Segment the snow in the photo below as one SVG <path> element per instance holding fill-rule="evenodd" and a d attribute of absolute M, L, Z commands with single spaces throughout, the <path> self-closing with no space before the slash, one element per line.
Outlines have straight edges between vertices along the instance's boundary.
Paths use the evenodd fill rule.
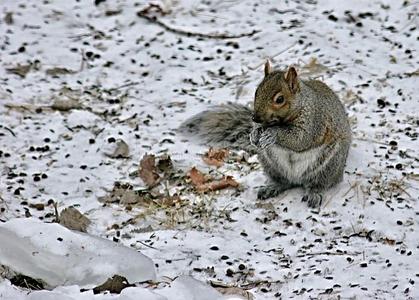
<path fill-rule="evenodd" d="M 61 285 L 73 285 L 77 284 L 83 287 L 89 287 L 100 284 L 110 277 L 116 274 L 126 277 L 129 282 L 138 282 L 156 279 L 153 262 L 149 258 L 130 248 L 112 242 L 106 239 L 72 231 L 58 224 L 46 224 L 39 220 L 30 218 L 16 218 L 0 225 L 0 240 L 3 241 L 0 250 L 0 265 L 6 266 L 14 271 L 43 281 L 50 287 L 55 287 Z"/>
<path fill-rule="evenodd" d="M 91 1 L 42 1 L 2 0 L 0 6 L 0 221 L 30 216 L 46 223 L 54 221 L 54 200 L 60 210 L 74 205 L 92 221 L 87 233 L 129 247 L 149 257 L 156 266 L 157 283 L 185 274 L 207 284 L 217 282 L 251 292 L 256 300 L 284 298 L 378 298 L 382 299 L 419 298 L 418 223 L 419 208 L 418 157 L 418 50 L 417 17 L 419 6 L 414 1 L 354 0 L 339 2 L 329 0 L 305 1 L 206 1 L 192 0 L 164 1 L 169 13 L 159 17 L 165 24 L 194 32 L 238 34 L 258 30 L 254 36 L 225 40 L 180 36 L 139 18 L 136 13 L 150 1 L 107 0 L 96 6 Z M 263 63 L 268 56 L 279 69 L 294 63 L 302 76 L 320 78 L 335 90 L 347 108 L 354 136 L 343 183 L 328 192 L 320 212 L 311 210 L 301 201 L 302 189 L 291 190 L 274 199 L 256 201 L 256 192 L 266 179 L 254 156 L 247 161 L 231 159 L 220 169 L 205 166 L 200 156 L 209 148 L 178 136 L 175 130 L 185 119 L 209 107 L 229 101 L 246 105 L 252 101 L 255 88 L 263 76 Z M 144 153 L 169 154 L 177 171 L 185 172 L 195 166 L 202 171 L 233 176 L 241 185 L 241 190 L 202 194 L 194 193 L 183 183 L 179 186 L 164 181 L 159 186 L 160 191 L 181 194 L 182 205 L 133 205 L 128 208 L 118 203 L 104 204 L 97 200 L 111 191 L 116 181 L 130 183 L 135 190 L 144 189 L 142 181 L 134 174 Z M 25 299 L 29 291 L 12 286 L 5 280 L 0 283 L 0 299 Z M 77 299 L 93 297 L 92 291 L 81 293 L 79 287 L 58 287 L 52 291 Z M 106 156 L 115 148 L 112 139 L 124 141 L 129 147 L 129 158 L 119 159 Z M 67 112 L 48 109 L 57 100 L 76 99 L 82 106 Z M 25 77 L 10 73 L 6 69 L 29 63 L 33 65 Z M 66 252 L 54 238 L 57 234 L 53 232 L 49 245 L 54 254 Z M 73 71 L 66 75 L 52 76 L 45 71 L 58 66 Z M 121 295 L 98 295 L 104 299 L 112 299 L 137 292 L 134 287 L 123 290 Z M 145 289 L 141 293 L 163 293 L 164 287 Z M 13 12 L 13 24 L 6 24 L 4 17 L 7 12 Z M 40 202 L 46 206 L 42 211 L 35 208 Z M 8 246 L 1 240 L 0 252 Z M 110 16 L 105 11 L 120 11 Z"/>
<path fill-rule="evenodd" d="M 222 295 L 214 289 L 203 284 L 195 279 L 188 276 L 181 276 L 174 281 L 171 285 L 171 288 L 172 289 L 160 292 L 162 295 L 166 295 L 167 299 L 180 300 L 186 299 L 195 300 L 204 300 L 221 299 L 225 299 Z"/>
<path fill-rule="evenodd" d="M 123 290 L 119 295 L 115 294 L 102 294 L 94 295 L 91 291 L 80 293 L 80 287 L 76 286 L 61 287 L 50 291 L 45 290 L 39 291 L 34 291 L 29 294 L 19 291 L 7 282 L 1 282 L 0 287 L 0 295 L 1 299 L 27 300 L 55 300 L 57 299 L 70 300 L 134 300 L 138 299 L 151 300 L 237 300 L 244 299 L 236 296 L 224 296 L 214 289 L 207 286 L 193 278 L 188 276 L 180 276 L 169 285 L 163 288 L 153 292 L 148 289 L 140 287 L 129 287 Z"/>

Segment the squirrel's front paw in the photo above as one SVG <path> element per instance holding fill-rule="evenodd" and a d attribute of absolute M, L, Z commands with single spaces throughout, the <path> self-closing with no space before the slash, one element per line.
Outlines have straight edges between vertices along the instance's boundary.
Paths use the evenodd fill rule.
<path fill-rule="evenodd" d="M 255 126 L 252 130 L 250 134 L 250 140 L 251 144 L 257 147 L 259 147 L 259 142 L 261 135 L 263 131 L 263 128 L 261 127 L 257 127 Z"/>
<path fill-rule="evenodd" d="M 277 133 L 275 129 L 276 128 L 270 127 L 266 129 L 262 131 L 262 132 L 259 139 L 259 147 L 263 149 L 271 145 L 275 144 L 276 140 Z"/>
<path fill-rule="evenodd" d="M 316 208 L 321 206 L 323 198 L 322 194 L 318 193 L 310 193 L 305 195 L 304 195 L 302 199 L 303 202 L 307 202 L 308 206 L 311 208 Z"/>

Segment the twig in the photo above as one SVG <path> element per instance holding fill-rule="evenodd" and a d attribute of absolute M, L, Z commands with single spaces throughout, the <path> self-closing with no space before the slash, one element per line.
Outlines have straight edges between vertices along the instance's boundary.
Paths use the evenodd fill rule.
<path fill-rule="evenodd" d="M 9 109 L 19 109 L 29 111 L 31 111 L 31 106 L 29 105 L 23 105 L 23 104 L 21 105 L 9 103 L 7 103 L 3 105 L 5 106 L 5 107 Z"/>
<path fill-rule="evenodd" d="M 59 223 L 59 215 L 57 206 L 57 202 L 53 201 L 55 202 L 53 204 L 54 208 L 55 222 L 58 223 Z"/>
<path fill-rule="evenodd" d="M 247 33 L 243 33 L 235 35 L 211 33 L 191 32 L 183 29 L 177 28 L 172 27 L 161 21 L 155 16 L 151 16 L 147 15 L 152 8 L 154 8 L 160 13 L 164 16 L 165 13 L 161 7 L 157 5 L 150 5 L 142 10 L 137 12 L 137 16 L 144 19 L 165 29 L 170 32 L 181 35 L 189 37 L 195 37 L 215 39 L 232 39 L 244 37 L 250 37 L 261 31 L 255 30 Z"/>
<path fill-rule="evenodd" d="M 297 43 L 293 43 L 293 44 L 282 50 L 269 57 L 271 59 L 272 59 L 280 55 L 285 52 L 294 47 Z M 257 65 L 252 67 L 250 66 L 247 68 L 253 71 L 257 69 L 266 63 L 265 62 L 264 60 L 262 63 L 261 61 L 261 63 Z"/>
<path fill-rule="evenodd" d="M 389 144 L 384 142 L 382 142 L 368 138 L 357 137 L 353 137 L 353 139 L 361 141 L 370 142 L 371 142 L 382 145 L 389 146 Z"/>
<path fill-rule="evenodd" d="M 419 4 L 419 1 L 414 2 L 410 3 L 409 3 L 405 5 L 404 4 L 404 8 L 412 6 Z"/>
<path fill-rule="evenodd" d="M 152 246 L 146 244 L 146 243 L 140 241 L 136 241 L 143 245 L 150 248 L 156 250 L 160 250 Z"/>
<path fill-rule="evenodd" d="M 323 206 L 322 205 L 322 209 L 326 208 L 334 197 L 339 193 L 339 190 L 337 191 L 332 195 L 330 197 L 326 197 L 326 199 Z"/>
<path fill-rule="evenodd" d="M 3 128 L 10 132 L 14 137 L 16 137 L 15 133 L 8 127 L 3 125 L 0 125 L 0 128 Z"/>
<path fill-rule="evenodd" d="M 130 82 L 125 84 L 124 84 L 120 86 L 109 89 L 107 90 L 110 92 L 121 89 L 127 87 L 137 85 L 140 83 L 138 82 Z"/>
<path fill-rule="evenodd" d="M 79 72 L 82 72 L 84 70 L 85 64 L 85 56 L 84 49 L 82 49 L 81 52 L 81 61 L 80 65 Z"/>
<path fill-rule="evenodd" d="M 322 255 L 348 255 L 355 256 L 361 254 L 360 252 L 349 253 L 347 252 L 331 252 L 325 251 L 327 252 L 321 252 L 309 253 L 297 255 L 297 257 L 313 256 Z"/>

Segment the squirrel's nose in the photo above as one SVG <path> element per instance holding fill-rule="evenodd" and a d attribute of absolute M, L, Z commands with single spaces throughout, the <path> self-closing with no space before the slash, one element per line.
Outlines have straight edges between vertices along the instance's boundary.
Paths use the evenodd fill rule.
<path fill-rule="evenodd" d="M 252 120 L 256 123 L 262 123 L 262 121 L 260 117 L 258 115 L 254 114 L 252 118 Z"/>

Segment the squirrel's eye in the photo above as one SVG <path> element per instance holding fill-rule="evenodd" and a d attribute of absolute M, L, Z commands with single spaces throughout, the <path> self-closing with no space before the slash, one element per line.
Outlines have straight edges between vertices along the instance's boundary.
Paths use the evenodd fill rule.
<path fill-rule="evenodd" d="M 283 104 L 285 100 L 283 96 L 280 95 L 275 98 L 275 103 L 278 104 Z"/>

